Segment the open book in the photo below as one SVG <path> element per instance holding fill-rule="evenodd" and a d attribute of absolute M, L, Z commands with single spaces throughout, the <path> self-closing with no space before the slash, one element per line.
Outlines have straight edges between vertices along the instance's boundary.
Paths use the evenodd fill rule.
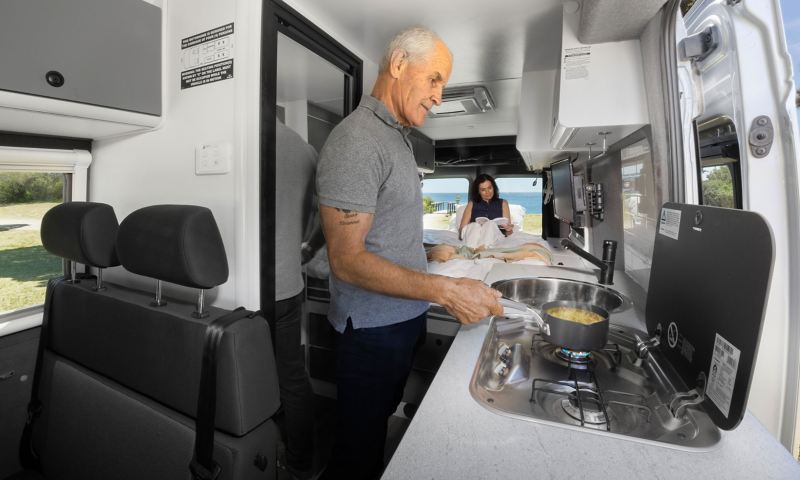
<path fill-rule="evenodd" d="M 499 226 L 508 224 L 509 222 L 508 218 L 503 217 L 499 217 L 492 220 L 491 220 L 486 217 L 478 217 L 475 219 L 475 223 L 482 225 L 487 222 L 489 221 L 493 221 L 494 222 Z"/>

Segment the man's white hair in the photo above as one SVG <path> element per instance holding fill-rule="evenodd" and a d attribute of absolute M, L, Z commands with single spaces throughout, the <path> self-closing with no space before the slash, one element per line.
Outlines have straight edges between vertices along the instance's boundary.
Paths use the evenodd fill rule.
<path fill-rule="evenodd" d="M 413 26 L 405 29 L 395 35 L 386 48 L 380 64 L 380 72 L 387 71 L 394 51 L 399 50 L 405 52 L 408 62 L 412 63 L 423 59 L 433 51 L 437 41 L 441 41 L 438 35 L 428 28 L 421 26 Z"/>

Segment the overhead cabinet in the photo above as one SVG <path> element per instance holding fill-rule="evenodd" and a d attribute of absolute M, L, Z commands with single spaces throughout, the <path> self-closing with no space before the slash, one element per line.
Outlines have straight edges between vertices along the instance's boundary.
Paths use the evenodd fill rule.
<path fill-rule="evenodd" d="M 92 121 L 107 121 L 134 126 L 156 125 L 162 112 L 162 68 L 161 7 L 140 0 L 4 0 L 0 6 L 0 75 L 0 107 L 21 108 L 44 114 L 71 115 Z M 14 119 L 4 115 L 0 129 L 19 131 Z M 58 125 L 52 125 L 52 131 L 31 133 L 64 134 Z M 99 124 L 95 124 L 101 136 L 106 130 Z M 24 115 L 19 124 L 28 124 Z M 111 128 L 108 133 L 114 133 L 120 128 Z M 23 99 L 18 94 L 31 97 Z"/>
<path fill-rule="evenodd" d="M 580 22 L 580 9 L 571 13 L 565 6 L 563 18 L 562 45 L 556 92 L 554 100 L 551 146 L 556 149 L 587 150 L 589 144 L 593 144 L 594 152 L 602 148 L 604 137 L 608 146 L 625 137 L 649 122 L 639 40 L 632 40 L 583 45 L 578 39 L 578 30 Z"/>

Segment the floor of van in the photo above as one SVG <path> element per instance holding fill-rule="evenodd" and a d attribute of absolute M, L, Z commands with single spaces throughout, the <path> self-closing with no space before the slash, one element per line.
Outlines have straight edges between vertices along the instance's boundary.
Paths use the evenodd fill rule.
<path fill-rule="evenodd" d="M 322 466 L 327 464 L 331 454 L 336 420 L 336 401 L 326 396 L 314 395 L 315 409 L 315 444 L 316 448 L 315 457 L 315 471 L 319 470 Z M 411 420 L 403 416 L 394 415 L 389 418 L 385 450 L 384 464 L 387 465 L 398 446 Z M 291 474 L 279 468 L 277 480 L 292 480 Z M 282 423 L 278 419 L 279 426 Z"/>

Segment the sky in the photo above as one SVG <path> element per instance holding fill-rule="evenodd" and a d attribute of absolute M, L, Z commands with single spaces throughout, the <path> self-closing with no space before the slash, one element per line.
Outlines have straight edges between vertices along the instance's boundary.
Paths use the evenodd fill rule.
<path fill-rule="evenodd" d="M 792 60 L 794 73 L 795 83 L 797 84 L 800 79 L 800 1 L 796 0 L 782 0 L 780 1 L 784 24 L 785 33 L 787 38 L 787 43 Z"/>
<path fill-rule="evenodd" d="M 800 83 L 800 0 L 781 0 L 780 2 L 788 48 L 792 59 L 795 83 Z M 464 179 L 436 179 L 436 180 L 423 180 L 423 193 L 465 193 L 468 189 L 468 185 Z M 499 181 L 498 188 L 503 192 L 520 192 L 541 191 L 541 182 L 535 187 L 531 187 L 531 179 L 516 179 L 506 178 Z"/>

